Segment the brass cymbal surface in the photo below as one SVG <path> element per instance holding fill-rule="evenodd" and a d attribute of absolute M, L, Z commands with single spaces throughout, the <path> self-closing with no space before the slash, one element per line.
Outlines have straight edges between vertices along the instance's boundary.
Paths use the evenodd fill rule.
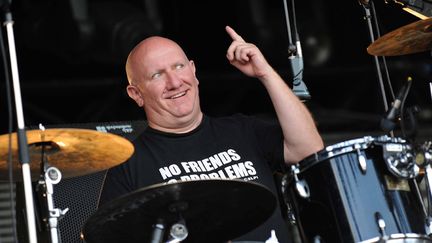
<path fill-rule="evenodd" d="M 428 18 L 423 20 L 417 21 L 399 28 L 388 33 L 379 38 L 367 47 L 367 51 L 369 54 L 377 56 L 394 56 L 412 54 L 425 51 L 432 51 L 432 18 Z"/>
<path fill-rule="evenodd" d="M 89 174 L 107 169 L 125 161 L 131 156 L 134 151 L 133 145 L 126 139 L 118 135 L 87 129 L 65 128 L 67 129 L 57 128 L 59 129 L 31 130 L 26 131 L 30 162 L 30 168 L 32 176 L 32 180 L 38 180 L 41 173 L 41 167 L 42 157 L 50 165 L 58 168 L 62 174 L 62 178 L 74 177 Z M 8 176 L 9 134 L 0 136 L 0 180 L 8 180 Z M 19 181 L 22 179 L 21 166 L 18 156 L 17 132 L 11 135 L 11 148 L 14 180 Z"/>

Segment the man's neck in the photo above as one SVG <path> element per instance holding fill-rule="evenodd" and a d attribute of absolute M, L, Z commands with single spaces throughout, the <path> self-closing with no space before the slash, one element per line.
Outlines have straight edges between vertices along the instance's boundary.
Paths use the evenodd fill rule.
<path fill-rule="evenodd" d="M 178 134 L 187 133 L 195 129 L 201 124 L 203 117 L 203 113 L 199 113 L 195 119 L 192 119 L 185 122 L 181 121 L 178 121 L 178 122 L 165 125 L 160 123 L 154 122 L 150 120 L 148 122 L 149 127 L 150 127 L 156 130 L 168 133 L 174 133 Z"/>

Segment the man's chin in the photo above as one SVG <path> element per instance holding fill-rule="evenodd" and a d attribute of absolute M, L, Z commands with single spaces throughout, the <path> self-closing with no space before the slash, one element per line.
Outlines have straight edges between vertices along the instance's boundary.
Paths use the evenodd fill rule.
<path fill-rule="evenodd" d="M 173 119 L 182 120 L 189 120 L 194 118 L 193 113 L 192 111 L 187 111 L 189 112 L 179 112 L 173 113 L 171 114 L 173 118 Z"/>
<path fill-rule="evenodd" d="M 170 114 L 173 116 L 173 119 L 177 119 L 177 120 L 185 122 L 197 119 L 200 119 L 201 116 L 199 110 L 198 111 L 194 110 L 184 110 L 182 111 L 178 111 L 174 113 Z"/>

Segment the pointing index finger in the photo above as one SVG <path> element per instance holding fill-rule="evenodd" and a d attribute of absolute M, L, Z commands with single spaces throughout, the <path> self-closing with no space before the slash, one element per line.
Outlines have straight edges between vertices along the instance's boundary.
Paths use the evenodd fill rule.
<path fill-rule="evenodd" d="M 234 41 L 241 41 L 245 42 L 245 40 L 239 35 L 234 31 L 234 29 L 229 26 L 227 26 L 225 27 L 226 31 L 232 39 Z"/>

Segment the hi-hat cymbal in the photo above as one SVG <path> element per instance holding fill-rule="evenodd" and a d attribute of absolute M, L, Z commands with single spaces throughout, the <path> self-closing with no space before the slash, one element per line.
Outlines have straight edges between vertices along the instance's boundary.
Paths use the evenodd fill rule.
<path fill-rule="evenodd" d="M 63 178 L 79 176 L 88 174 L 104 170 L 121 163 L 128 159 L 132 155 L 134 148 L 132 144 L 126 139 L 114 134 L 85 129 L 48 129 L 44 130 L 32 130 L 26 131 L 28 147 L 29 147 L 30 169 L 33 181 L 39 179 L 40 171 L 40 164 L 42 160 L 42 150 L 44 150 L 48 164 L 57 167 L 62 174 Z M 9 134 L 0 136 L 0 180 L 8 180 L 8 148 Z M 22 180 L 21 165 L 18 160 L 17 137 L 17 133 L 11 134 L 12 144 L 11 150 L 13 157 L 14 180 L 18 181 Z"/>
<path fill-rule="evenodd" d="M 189 181 L 169 184 L 158 184 L 141 189 L 102 205 L 86 222 L 83 228 L 82 233 L 85 241 L 89 243 L 117 243 L 126 242 L 130 243 L 151 242 L 153 227 L 157 222 L 164 222 L 165 234 L 164 239 L 168 238 L 168 234 L 172 225 L 183 219 L 189 236 L 182 242 L 194 242 L 219 243 L 234 239 L 254 229 L 270 217 L 276 208 L 276 197 L 271 191 L 261 184 L 239 180 L 227 180 L 217 179 L 210 180 Z"/>
<path fill-rule="evenodd" d="M 394 56 L 410 54 L 416 53 L 424 51 L 432 51 L 432 18 L 422 20 L 418 21 L 399 28 L 386 34 L 375 41 L 367 48 L 367 52 L 372 55 L 379 56 Z"/>

